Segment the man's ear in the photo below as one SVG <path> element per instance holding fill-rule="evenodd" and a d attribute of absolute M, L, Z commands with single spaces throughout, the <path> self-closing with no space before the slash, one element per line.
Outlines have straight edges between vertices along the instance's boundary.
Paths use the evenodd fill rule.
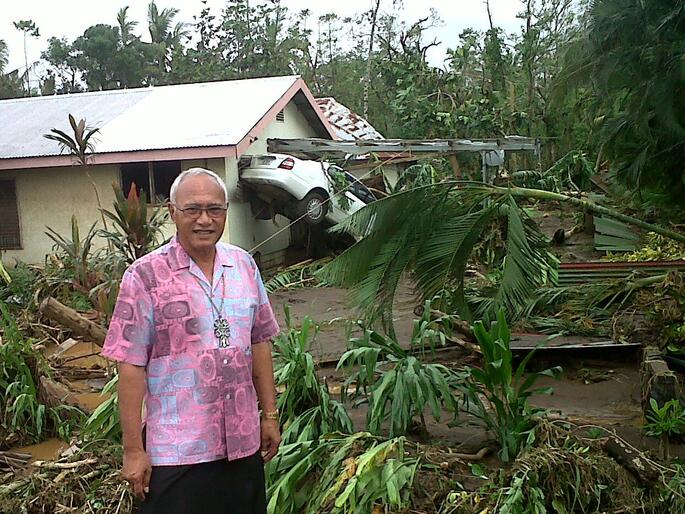
<path fill-rule="evenodd" d="M 172 203 L 170 202 L 167 203 L 167 208 L 171 219 L 173 220 L 171 221 L 175 221 L 175 217 L 176 211 Z"/>

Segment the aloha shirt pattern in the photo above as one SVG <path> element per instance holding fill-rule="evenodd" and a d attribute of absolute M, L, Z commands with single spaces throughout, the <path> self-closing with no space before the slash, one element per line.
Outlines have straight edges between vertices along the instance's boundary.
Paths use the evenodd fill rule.
<path fill-rule="evenodd" d="M 169 243 L 136 261 L 124 274 L 117 302 L 102 352 L 104 357 L 146 368 L 147 392 L 145 399 L 146 450 L 153 466 L 192 464 L 222 459 L 234 460 L 254 454 L 260 447 L 260 424 L 256 393 L 252 379 L 252 344 L 271 339 L 279 330 L 256 264 L 248 253 L 234 246 L 218 242 L 212 285 L 175 238 Z M 210 290 L 217 310 L 223 303 L 222 316 L 231 324 L 228 348 L 221 348 L 213 330 L 215 315 L 208 296 Z"/>

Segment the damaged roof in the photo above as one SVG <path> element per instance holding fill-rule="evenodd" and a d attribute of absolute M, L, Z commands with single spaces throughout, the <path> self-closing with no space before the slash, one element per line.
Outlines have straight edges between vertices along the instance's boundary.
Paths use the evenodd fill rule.
<path fill-rule="evenodd" d="M 362 140 L 376 140 L 384 138 L 368 121 L 331 97 L 316 98 L 317 104 L 333 127 L 339 139 L 347 141 Z"/>

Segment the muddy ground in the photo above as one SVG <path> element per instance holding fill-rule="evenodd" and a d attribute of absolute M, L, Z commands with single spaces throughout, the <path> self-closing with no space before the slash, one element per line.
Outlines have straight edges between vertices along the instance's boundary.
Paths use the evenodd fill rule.
<path fill-rule="evenodd" d="M 632 444 L 643 448 L 657 450 L 657 440 L 642 436 L 643 415 L 640 396 L 639 349 L 549 350 L 539 352 L 530 364 L 536 370 L 559 365 L 565 370 L 560 380 L 546 378 L 539 382 L 540 386 L 554 388 L 552 396 L 537 396 L 532 399 L 533 404 L 585 424 L 602 426 L 613 429 Z M 320 325 L 320 332 L 311 350 L 318 362 L 322 362 L 320 374 L 327 377 L 332 390 L 336 392 L 343 377 L 333 363 L 345 350 L 349 325 L 345 320 L 355 319 L 355 311 L 349 304 L 346 290 L 332 287 L 295 289 L 272 294 L 271 301 L 280 324 L 284 328 L 284 306 L 288 304 L 294 324 L 299 324 L 304 316 L 309 316 Z M 448 419 L 438 423 L 429 420 L 428 429 L 434 443 L 446 443 L 464 452 L 475 452 L 487 443 L 488 438 L 476 420 L 466 418 L 462 426 L 451 428 L 447 426 Z M 412 290 L 406 283 L 400 289 L 395 306 L 395 325 L 399 342 L 409 344 L 416 303 Z M 470 359 L 458 350 L 439 352 L 438 361 L 457 369 Z M 366 411 L 363 406 L 351 409 L 351 415 L 357 427 L 363 430 Z M 676 446 L 673 453 L 685 458 L 685 446 Z"/>
<path fill-rule="evenodd" d="M 616 349 L 586 350 L 550 350 L 538 352 L 531 365 L 537 370 L 559 365 L 565 370 L 560 380 L 544 379 L 539 385 L 554 388 L 554 395 L 534 397 L 532 403 L 584 424 L 599 425 L 614 429 L 636 447 L 657 449 L 657 441 L 643 436 L 641 430 L 643 419 L 640 397 L 639 354 L 638 349 Z M 319 333 L 310 350 L 320 365 L 319 374 L 325 378 L 333 395 L 339 392 L 344 373 L 335 369 L 335 363 L 346 348 L 349 332 L 360 333 L 350 320 L 356 319 L 355 310 L 349 305 L 346 290 L 332 287 L 319 288 L 305 288 L 279 292 L 271 295 L 272 304 L 281 327 L 285 328 L 284 305 L 289 307 L 293 324 L 297 326 L 308 315 L 319 325 Z M 427 418 L 430 440 L 424 441 L 439 445 L 447 445 L 461 452 L 476 452 L 489 443 L 489 438 L 477 420 L 466 416 L 459 427 L 447 427 L 451 417 L 446 413 L 440 423 Z M 399 341 L 407 347 L 411 338 L 416 302 L 412 290 L 406 283 L 400 287 L 395 306 L 395 326 Z M 103 377 L 69 381 L 75 394 L 76 404 L 91 411 L 103 400 L 99 392 L 106 381 Z M 102 367 L 104 363 L 86 342 L 67 351 L 65 357 L 76 359 L 71 363 L 76 367 Z M 477 360 L 458 349 L 447 349 L 438 352 L 436 360 L 455 369 L 468 364 L 477 364 Z M 30 453 L 40 459 L 53 458 L 64 445 L 54 439 L 35 447 L 16 449 Z M 348 407 L 357 429 L 364 430 L 366 407 Z M 674 447 L 675 454 L 685 457 L 685 446 Z"/>

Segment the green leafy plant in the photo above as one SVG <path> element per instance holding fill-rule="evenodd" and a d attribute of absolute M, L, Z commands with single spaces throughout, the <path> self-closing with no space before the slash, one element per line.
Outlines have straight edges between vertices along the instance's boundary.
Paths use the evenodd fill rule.
<path fill-rule="evenodd" d="M 36 378 L 39 374 L 47 374 L 47 368 L 40 353 L 33 346 L 33 341 L 24 337 L 14 321 L 6 305 L 0 300 L 0 447 L 16 444 L 35 443 L 52 434 L 56 434 L 67 439 L 83 417 L 80 410 L 69 406 L 48 407 L 40 399 Z"/>
<path fill-rule="evenodd" d="M 660 407 L 654 398 L 650 398 L 650 411 L 646 413 L 647 421 L 644 426 L 644 430 L 647 435 L 660 438 L 660 447 L 663 458 L 668 459 L 670 456 L 670 443 L 672 438 L 685 434 L 685 407 L 676 399 L 672 399 L 665 403 Z"/>
<path fill-rule="evenodd" d="M 549 191 L 514 187 L 499 187 L 477 182 L 451 181 L 400 192 L 367 205 L 336 226 L 333 230 L 364 234 L 363 238 L 337 257 L 320 272 L 320 276 L 330 283 L 350 288 L 352 300 L 368 319 L 380 319 L 391 334 L 393 301 L 400 281 L 410 272 L 420 298 L 429 300 L 449 287 L 453 290 L 452 303 L 456 312 L 466 321 L 475 318 L 466 298 L 465 270 L 478 244 L 489 232 L 494 221 L 506 223 L 505 254 L 495 265 L 502 268 L 501 278 L 491 295 L 481 302 L 477 313 L 481 318 L 494 319 L 498 310 L 504 308 L 510 321 L 520 317 L 526 302 L 544 286 L 556 282 L 557 259 L 549 252 L 547 240 L 523 207 L 523 202 L 530 200 L 562 202 L 664 235 L 677 241 L 685 241 L 685 235 L 666 228 L 658 227 L 587 200 Z"/>
<path fill-rule="evenodd" d="M 40 289 L 39 281 L 40 275 L 36 268 L 19 261 L 15 266 L 7 271 L 7 277 L 9 280 L 4 284 L 0 283 L 0 299 L 9 305 L 17 306 L 25 309 L 31 307 L 35 306 L 34 300 Z"/>
<path fill-rule="evenodd" d="M 298 329 L 293 327 L 289 308 L 285 306 L 286 329 L 274 339 L 274 375 L 277 388 L 282 390 L 277 399 L 281 423 L 285 428 L 283 435 L 284 443 L 316 439 L 321 435 L 331 432 L 351 433 L 353 429 L 349 416 L 342 405 L 331 398 L 326 385 L 319 380 L 312 355 L 307 350 L 315 339 L 318 329 L 310 317 L 306 316 Z"/>
<path fill-rule="evenodd" d="M 266 467 L 267 482 L 268 510 L 270 514 L 366 513 L 373 512 L 376 505 L 398 510 L 408 505 L 410 491 L 419 463 L 419 459 L 408 455 L 405 450 L 405 440 L 401 437 L 384 441 L 364 431 L 347 436 L 331 435 L 318 441 L 308 441 L 282 446 L 276 456 Z"/>
<path fill-rule="evenodd" d="M 159 244 L 162 234 L 161 230 L 168 217 L 165 205 L 159 205 L 152 213 L 148 213 L 147 199 L 144 190 L 139 195 L 134 184 L 126 196 L 118 184 L 114 183 L 112 186 L 116 197 L 113 205 L 114 211 L 102 210 L 103 214 L 112 221 L 116 230 L 112 231 L 104 230 L 100 231 L 100 235 L 106 239 L 121 255 L 127 264 L 131 264 L 137 259 L 155 249 Z"/>
<path fill-rule="evenodd" d="M 93 241 L 97 234 L 95 229 L 96 223 L 93 223 L 83 238 L 81 236 L 78 221 L 72 214 L 71 223 L 71 239 L 63 236 L 53 229 L 48 226 L 46 234 L 65 255 L 67 264 L 73 272 L 73 286 L 86 293 L 99 282 L 98 278 L 91 268 L 90 264 L 91 254 L 93 250 Z"/>
<path fill-rule="evenodd" d="M 501 309 L 496 320 L 487 331 L 482 321 L 476 322 L 473 331 L 483 355 L 483 368 L 467 368 L 467 376 L 463 383 L 464 400 L 464 409 L 480 418 L 495 436 L 500 446 L 499 456 L 503 462 L 509 462 L 515 459 L 522 449 L 533 442 L 534 438 L 535 423 L 532 416 L 538 411 L 529 405 L 528 400 L 532 394 L 551 394 L 551 389 L 534 388 L 535 382 L 543 376 L 555 377 L 560 375 L 561 367 L 555 367 L 539 372 L 526 372 L 526 366 L 535 352 L 529 352 L 516 368 L 510 346 L 510 332 L 503 312 Z"/>
<path fill-rule="evenodd" d="M 307 261 L 304 263 L 294 265 L 281 270 L 272 276 L 266 278 L 264 285 L 267 292 L 272 293 L 281 290 L 286 290 L 298 287 L 313 286 L 317 287 L 326 285 L 325 282 L 319 280 L 313 275 L 324 265 L 331 260 L 329 258 L 325 258 L 312 262 Z"/>
<path fill-rule="evenodd" d="M 90 440 L 95 439 L 104 439 L 116 442 L 121 442 L 122 433 L 120 423 L 120 417 L 118 405 L 118 394 L 117 390 L 119 377 L 118 373 L 114 375 L 104 387 L 101 394 L 110 396 L 95 409 L 85 422 L 82 433 L 85 438 Z"/>
<path fill-rule="evenodd" d="M 345 392 L 353 382 L 356 386 L 353 397 L 358 398 L 363 394 L 367 396 L 360 401 L 368 401 L 367 422 L 368 430 L 375 434 L 382 433 L 382 424 L 389 420 L 389 437 L 408 434 L 414 421 L 419 423 L 419 429 L 423 434 L 427 433 L 424 411 L 428 406 L 435 421 L 441 419 L 441 409 L 456 413 L 457 403 L 450 384 L 456 379 L 456 374 L 443 365 L 435 363 L 425 363 L 400 346 L 396 340 L 366 329 L 362 337 L 350 339 L 349 348 L 340 358 L 336 369 L 346 368 L 352 370 L 344 386 Z M 425 340 L 419 331 L 415 343 Z"/>
<path fill-rule="evenodd" d="M 12 279 L 11 278 L 9 274 L 5 268 L 2 262 L 1 257 L 2 253 L 0 251 L 0 279 L 2 279 L 6 284 L 10 284 Z"/>

